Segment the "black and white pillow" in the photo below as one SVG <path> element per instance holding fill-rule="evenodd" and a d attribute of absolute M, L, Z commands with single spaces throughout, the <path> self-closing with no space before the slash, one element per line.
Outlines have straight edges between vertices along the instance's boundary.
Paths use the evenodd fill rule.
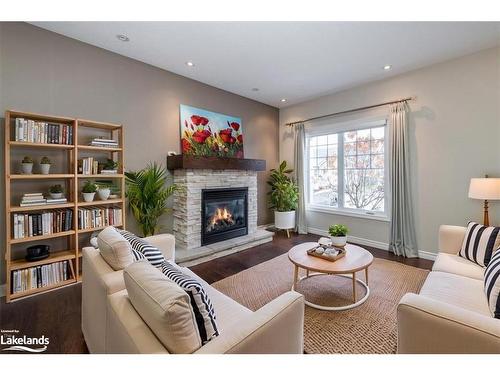
<path fill-rule="evenodd" d="M 496 249 L 500 246 L 500 227 L 489 227 L 473 222 L 469 222 L 463 243 L 459 253 L 460 256 L 469 260 L 483 267 L 487 266 L 492 258 L 493 250 Z"/>
<path fill-rule="evenodd" d="M 500 247 L 493 255 L 490 262 L 487 267 L 485 271 L 485 275 L 484 279 L 485 287 L 484 289 L 488 300 L 490 310 L 494 318 L 500 319 Z"/>
<path fill-rule="evenodd" d="M 160 268 L 165 259 L 161 251 L 156 247 L 148 243 L 144 240 L 129 232 L 124 230 L 119 230 L 119 232 L 131 245 L 133 250 L 142 254 L 142 257 L 134 252 L 134 256 L 135 260 L 146 259 L 154 266 Z"/>
<path fill-rule="evenodd" d="M 214 308 L 208 296 L 202 286 L 200 282 L 185 274 L 178 268 L 166 260 L 162 265 L 161 269 L 164 275 L 177 284 L 189 295 L 192 307 L 195 317 L 201 341 L 204 344 L 219 335 Z"/>

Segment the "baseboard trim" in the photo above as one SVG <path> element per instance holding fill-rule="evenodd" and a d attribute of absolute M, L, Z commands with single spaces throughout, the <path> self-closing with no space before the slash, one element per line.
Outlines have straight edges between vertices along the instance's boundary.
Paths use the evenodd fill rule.
<path fill-rule="evenodd" d="M 6 284 L 2 284 L 1 286 L 0 284 L 0 297 L 4 297 L 6 294 Z"/>
<path fill-rule="evenodd" d="M 389 244 L 387 243 L 381 242 L 359 237 L 353 236 L 348 235 L 347 238 L 348 242 L 356 243 L 361 245 L 370 246 L 379 249 L 387 251 L 389 250 Z M 434 261 L 438 254 L 430 252 L 418 250 L 419 259 L 420 258 Z M 328 237 L 329 235 L 328 231 L 319 229 L 318 228 L 308 227 L 308 232 L 310 233 Z"/>

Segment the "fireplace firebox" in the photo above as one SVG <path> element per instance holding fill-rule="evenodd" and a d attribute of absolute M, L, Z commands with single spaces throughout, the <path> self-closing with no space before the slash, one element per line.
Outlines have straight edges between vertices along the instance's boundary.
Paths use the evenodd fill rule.
<path fill-rule="evenodd" d="M 201 220 L 202 224 L 201 229 L 201 242 L 202 246 L 248 234 L 248 188 L 226 188 L 222 189 L 202 189 Z"/>

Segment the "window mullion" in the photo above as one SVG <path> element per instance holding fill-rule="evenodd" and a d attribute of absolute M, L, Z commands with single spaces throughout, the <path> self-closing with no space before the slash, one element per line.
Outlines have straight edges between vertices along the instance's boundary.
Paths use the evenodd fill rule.
<path fill-rule="evenodd" d="M 344 133 L 338 133 L 337 139 L 338 143 L 338 150 L 337 154 L 338 156 L 337 163 L 338 169 L 337 167 L 337 171 L 338 177 L 337 175 L 338 187 L 337 186 L 338 194 L 338 208 L 344 208 Z"/>

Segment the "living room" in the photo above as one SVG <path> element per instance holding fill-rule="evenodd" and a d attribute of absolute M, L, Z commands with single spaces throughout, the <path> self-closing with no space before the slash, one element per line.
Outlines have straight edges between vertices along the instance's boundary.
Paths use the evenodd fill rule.
<path fill-rule="evenodd" d="M 0 320 L 2 354 L 23 354 L 36 358 L 43 354 L 120 354 L 296 354 L 299 359 L 311 354 L 357 354 L 369 365 L 369 354 L 384 354 L 387 359 L 406 354 L 500 354 L 500 23 L 495 20 L 393 22 L 325 21 L 258 22 L 180 21 L 68 21 L 59 20 L 0 22 L 0 102 L 3 156 L 0 183 L 4 196 L 0 221 L 2 240 Z"/>

